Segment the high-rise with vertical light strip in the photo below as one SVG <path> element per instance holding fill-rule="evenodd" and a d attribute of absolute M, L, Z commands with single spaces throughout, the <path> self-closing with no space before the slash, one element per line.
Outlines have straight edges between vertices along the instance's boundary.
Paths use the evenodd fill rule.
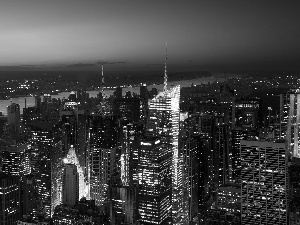
<path fill-rule="evenodd" d="M 179 85 L 172 88 L 159 93 L 156 97 L 149 101 L 149 115 L 147 123 L 147 137 L 157 137 L 164 143 L 171 147 L 172 155 L 172 167 L 171 171 L 172 177 L 172 218 L 178 217 L 181 213 L 180 206 L 181 203 L 180 198 L 182 195 L 181 190 L 182 174 L 180 173 L 179 158 L 178 142 L 179 128 L 179 117 L 180 111 L 179 107 L 180 93 L 180 87 Z"/>
<path fill-rule="evenodd" d="M 280 138 L 284 138 L 287 140 L 288 150 L 290 157 L 293 157 L 300 158 L 300 153 L 298 149 L 299 144 L 299 139 L 300 111 L 300 90 L 298 89 L 296 90 L 292 90 L 285 94 L 280 95 L 280 121 L 281 119 L 280 128 Z"/>

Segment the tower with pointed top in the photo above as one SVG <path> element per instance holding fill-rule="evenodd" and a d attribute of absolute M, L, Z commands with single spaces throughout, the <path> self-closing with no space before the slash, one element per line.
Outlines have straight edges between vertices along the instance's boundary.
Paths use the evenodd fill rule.
<path fill-rule="evenodd" d="M 103 115 L 105 115 L 110 114 L 111 108 L 110 104 L 105 100 L 104 95 L 104 85 L 105 83 L 104 78 L 104 74 L 103 63 L 102 65 L 102 70 L 101 79 L 101 83 L 100 88 L 101 88 L 100 92 L 98 96 L 101 96 L 101 101 L 99 105 L 97 105 L 97 113 L 99 113 Z"/>
<path fill-rule="evenodd" d="M 167 78 L 168 80 L 167 71 L 167 41 L 166 43 L 166 52 L 165 65 L 164 80 L 164 87 L 163 91 L 165 92 L 167 89 Z"/>
<path fill-rule="evenodd" d="M 101 83 L 101 89 L 102 99 L 104 96 L 104 83 L 105 85 L 104 77 L 103 64 L 102 65 L 102 70 Z"/>

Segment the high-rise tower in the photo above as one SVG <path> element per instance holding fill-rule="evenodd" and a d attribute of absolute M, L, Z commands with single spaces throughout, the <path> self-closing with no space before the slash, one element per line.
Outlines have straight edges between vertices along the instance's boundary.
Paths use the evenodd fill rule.
<path fill-rule="evenodd" d="M 172 157 L 172 167 L 171 171 L 172 177 L 172 215 L 173 221 L 178 221 L 178 217 L 180 217 L 181 211 L 181 207 L 182 201 L 180 200 L 182 195 L 181 191 L 182 179 L 182 173 L 180 172 L 178 143 L 179 127 L 179 117 L 180 111 L 179 107 L 180 93 L 180 86 L 178 85 L 168 90 L 161 92 L 155 97 L 149 101 L 149 112 L 147 124 L 147 128 L 146 135 L 149 137 L 157 137 L 164 143 L 170 146 L 172 153 L 170 157 Z"/>
<path fill-rule="evenodd" d="M 300 94 L 299 90 L 292 90 L 292 91 L 284 95 L 280 95 L 280 117 L 281 121 L 280 126 L 280 137 L 284 137 L 287 141 L 289 153 L 291 158 L 292 157 L 300 158 L 299 148 L 298 147 L 300 144 L 299 136 L 300 132 L 299 128 L 300 122 Z"/>
<path fill-rule="evenodd" d="M 13 176 L 0 173 L 0 205 L 1 203 L 0 210 L 0 225 L 12 224 L 16 224 L 20 216 L 20 177 L 18 176 Z"/>
<path fill-rule="evenodd" d="M 148 138 L 140 142 L 140 164 L 138 168 L 139 189 L 138 192 L 138 208 L 141 219 L 141 221 L 147 224 L 167 224 L 167 222 L 171 220 L 170 215 L 172 188 L 172 175 L 171 171 L 172 157 L 171 147 L 167 144 L 163 144 L 158 138 Z"/>
<path fill-rule="evenodd" d="M 264 141 L 241 140 L 241 159 L 242 165 L 241 172 L 242 216 L 242 224 L 287 224 L 287 214 L 288 206 L 287 202 L 288 186 L 288 182 L 287 163 L 288 163 L 286 147 L 287 147 L 285 143 L 279 143 Z"/>
<path fill-rule="evenodd" d="M 72 206 L 77 204 L 79 200 L 79 176 L 78 174 L 76 165 L 72 164 L 66 164 L 63 176 L 62 195 L 62 203 L 65 204 Z"/>

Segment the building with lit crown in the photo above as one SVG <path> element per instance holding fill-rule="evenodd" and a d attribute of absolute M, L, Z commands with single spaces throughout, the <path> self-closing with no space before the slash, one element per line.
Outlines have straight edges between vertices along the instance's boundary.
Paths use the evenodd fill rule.
<path fill-rule="evenodd" d="M 158 137 L 162 143 L 170 146 L 172 150 L 172 156 L 171 154 L 172 162 L 172 168 L 171 172 L 172 176 L 172 217 L 174 224 L 181 220 L 182 213 L 182 203 L 181 199 L 183 194 L 182 191 L 182 174 L 179 163 L 179 150 L 178 146 L 179 128 L 179 120 L 180 110 L 179 106 L 180 96 L 180 87 L 179 85 L 169 89 L 166 89 L 160 93 L 148 102 L 148 106 L 149 110 L 147 123 L 146 127 L 147 129 L 145 134 L 149 137 Z"/>

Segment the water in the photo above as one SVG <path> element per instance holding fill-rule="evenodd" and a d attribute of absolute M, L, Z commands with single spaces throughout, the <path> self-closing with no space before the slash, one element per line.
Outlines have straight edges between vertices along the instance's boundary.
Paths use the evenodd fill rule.
<path fill-rule="evenodd" d="M 169 87 L 176 85 L 180 85 L 181 87 L 185 87 L 189 86 L 193 83 L 195 85 L 202 84 L 200 83 L 206 84 L 209 82 L 213 82 L 217 80 L 217 78 L 213 77 L 201 77 L 203 78 L 199 78 L 191 80 L 173 81 L 167 83 Z M 18 98 L 13 98 L 6 100 L 0 100 L 0 113 L 2 112 L 3 115 L 7 115 L 7 108 L 11 103 L 15 103 L 20 105 L 21 114 L 23 113 L 23 109 L 25 106 L 25 97 L 20 97 Z M 62 92 L 56 95 L 51 95 L 51 98 L 61 99 L 68 98 L 70 92 Z M 35 98 L 33 97 L 26 97 L 26 105 L 27 107 L 31 107 L 35 105 Z M 123 94 L 124 96 L 127 91 L 130 91 L 139 94 L 139 91 L 140 87 L 134 87 L 130 88 L 123 88 Z M 163 84 L 159 84 L 161 85 L 148 85 L 148 90 L 150 90 L 153 88 L 157 88 L 158 92 L 163 90 Z M 90 97 L 97 97 L 98 92 L 100 91 L 88 91 Z M 107 97 L 113 94 L 114 90 L 105 90 L 104 93 Z M 218 81 L 222 82 L 225 79 L 221 78 L 218 78 Z"/>

